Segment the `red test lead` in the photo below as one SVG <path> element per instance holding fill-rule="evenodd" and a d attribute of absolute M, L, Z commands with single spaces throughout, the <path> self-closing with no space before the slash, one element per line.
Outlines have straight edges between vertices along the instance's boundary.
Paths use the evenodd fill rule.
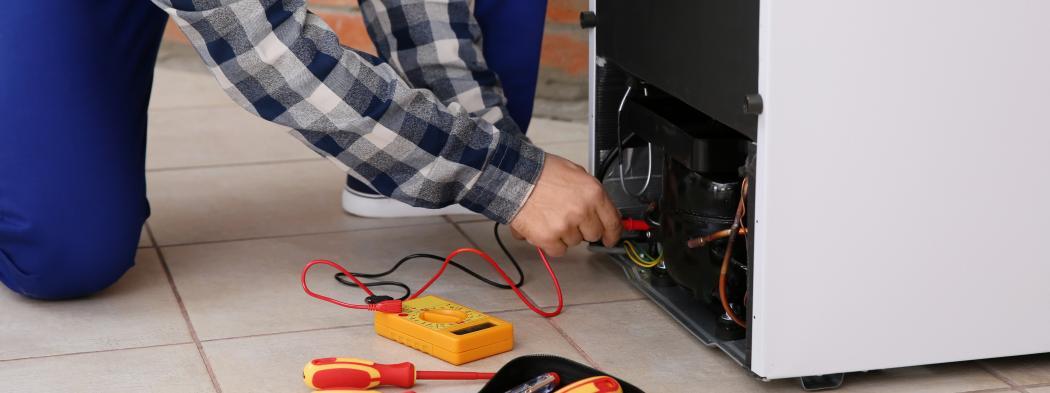
<path fill-rule="evenodd" d="M 625 231 L 634 232 L 641 232 L 648 231 L 652 228 L 648 223 L 643 220 L 628 218 L 622 220 L 622 226 Z"/>

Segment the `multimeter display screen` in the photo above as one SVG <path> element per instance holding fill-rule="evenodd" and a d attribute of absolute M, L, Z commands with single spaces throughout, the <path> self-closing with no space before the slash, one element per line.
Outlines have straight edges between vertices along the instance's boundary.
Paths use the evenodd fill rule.
<path fill-rule="evenodd" d="M 487 322 L 461 329 L 450 332 L 456 335 L 463 335 L 479 331 L 496 326 L 495 324 Z"/>

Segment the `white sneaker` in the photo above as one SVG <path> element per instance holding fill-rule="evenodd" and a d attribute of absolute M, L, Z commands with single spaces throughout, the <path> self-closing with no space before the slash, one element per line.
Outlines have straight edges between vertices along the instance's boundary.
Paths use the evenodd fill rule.
<path fill-rule="evenodd" d="M 453 205 L 438 209 L 430 209 L 419 207 L 415 207 L 379 194 L 358 191 L 348 187 L 344 188 L 342 196 L 342 207 L 348 214 L 369 218 L 395 218 L 422 217 L 446 215 L 475 215 L 479 214 L 458 205 Z"/>

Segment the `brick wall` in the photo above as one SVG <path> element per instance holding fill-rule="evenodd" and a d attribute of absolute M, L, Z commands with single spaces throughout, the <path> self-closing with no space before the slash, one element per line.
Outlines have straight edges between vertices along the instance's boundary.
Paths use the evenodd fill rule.
<path fill-rule="evenodd" d="M 587 8 L 588 0 L 549 0 L 544 42 L 542 47 L 540 79 L 536 110 L 538 116 L 578 120 L 586 116 L 587 33 L 578 27 L 578 13 Z M 312 10 L 324 19 L 336 31 L 344 45 L 375 54 L 374 49 L 364 27 L 362 17 L 357 8 L 357 0 L 308 0 Z M 185 36 L 170 21 L 164 38 L 170 42 L 187 43 Z M 510 0 L 515 1 L 531 1 L 527 0 Z"/>

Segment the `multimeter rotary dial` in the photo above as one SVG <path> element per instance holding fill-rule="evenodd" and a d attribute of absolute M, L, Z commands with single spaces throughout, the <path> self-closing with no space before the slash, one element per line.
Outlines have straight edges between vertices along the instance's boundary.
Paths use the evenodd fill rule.
<path fill-rule="evenodd" d="M 406 319 L 431 329 L 439 330 L 474 320 L 479 318 L 479 315 L 474 311 L 468 308 L 454 304 L 445 303 L 438 306 L 406 310 Z"/>

